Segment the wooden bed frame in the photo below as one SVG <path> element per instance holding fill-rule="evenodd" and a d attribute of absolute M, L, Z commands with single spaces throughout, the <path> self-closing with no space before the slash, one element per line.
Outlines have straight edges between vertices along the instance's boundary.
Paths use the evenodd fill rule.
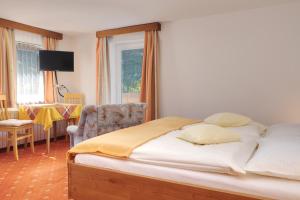
<path fill-rule="evenodd" d="M 263 199 L 262 197 L 246 195 L 248 194 L 237 193 L 219 190 L 202 186 L 198 186 L 185 184 L 154 178 L 126 173 L 114 170 L 93 167 L 76 163 L 72 160 L 68 160 L 68 189 L 70 199 L 79 200 L 156 200 L 246 200 Z"/>

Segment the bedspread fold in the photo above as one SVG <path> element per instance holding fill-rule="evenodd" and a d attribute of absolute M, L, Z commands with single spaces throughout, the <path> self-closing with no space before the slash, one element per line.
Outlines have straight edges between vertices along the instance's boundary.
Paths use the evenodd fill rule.
<path fill-rule="evenodd" d="M 78 144 L 74 147 L 68 151 L 68 158 L 71 159 L 77 154 L 82 153 L 86 153 L 95 154 L 123 159 L 128 158 L 134 149 L 147 142 L 163 135 L 171 131 L 177 130 L 185 126 L 200 122 L 200 120 L 191 119 L 179 117 L 167 117 L 156 120 L 151 121 L 140 125 L 119 130 L 95 137 L 87 140 Z"/>

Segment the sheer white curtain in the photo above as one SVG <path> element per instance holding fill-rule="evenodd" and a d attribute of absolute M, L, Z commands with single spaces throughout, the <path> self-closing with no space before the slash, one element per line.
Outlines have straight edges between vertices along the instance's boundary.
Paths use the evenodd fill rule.
<path fill-rule="evenodd" d="M 44 85 L 43 74 L 39 70 L 39 51 L 42 47 L 42 40 L 41 36 L 34 34 L 18 31 L 20 32 L 16 32 L 16 40 L 17 46 L 16 44 L 17 56 L 17 104 L 35 103 L 39 103 L 44 102 Z"/>

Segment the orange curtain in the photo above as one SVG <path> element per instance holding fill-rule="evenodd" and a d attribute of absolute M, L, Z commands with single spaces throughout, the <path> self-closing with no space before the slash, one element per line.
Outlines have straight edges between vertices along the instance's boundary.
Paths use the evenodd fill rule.
<path fill-rule="evenodd" d="M 44 74 L 44 97 L 45 103 L 52 103 L 56 102 L 57 98 L 57 96 L 55 90 L 54 72 L 50 71 L 45 71 Z M 43 40 L 44 48 L 47 50 L 56 50 L 57 40 L 52 38 L 47 38 L 46 36 Z"/>
<path fill-rule="evenodd" d="M 143 102 L 147 104 L 147 107 L 145 115 L 145 121 L 148 121 L 153 120 L 157 118 L 158 111 L 157 92 L 157 79 L 158 57 L 158 51 L 159 47 L 158 36 L 158 32 L 156 31 L 146 31 L 145 33 L 144 48 L 143 63 L 142 67 L 141 88 L 141 95 L 140 99 L 142 103 Z"/>
<path fill-rule="evenodd" d="M 7 102 L 9 107 L 15 107 L 16 105 L 16 58 L 15 39 L 14 32 L 12 29 L 2 28 L 0 26 L 0 94 L 5 94 L 7 98 Z"/>
<path fill-rule="evenodd" d="M 111 104 L 110 81 L 109 58 L 108 49 L 108 42 L 107 37 L 101 37 L 100 39 L 99 37 L 97 41 L 96 54 L 96 101 L 98 105 L 103 104 Z"/>

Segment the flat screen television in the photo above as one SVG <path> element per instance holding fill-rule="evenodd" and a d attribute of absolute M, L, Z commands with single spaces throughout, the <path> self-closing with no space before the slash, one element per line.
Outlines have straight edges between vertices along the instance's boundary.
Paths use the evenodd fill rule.
<path fill-rule="evenodd" d="M 74 52 L 60 51 L 40 50 L 39 53 L 39 60 L 40 70 L 43 71 L 70 71 L 70 72 L 74 71 Z"/>

